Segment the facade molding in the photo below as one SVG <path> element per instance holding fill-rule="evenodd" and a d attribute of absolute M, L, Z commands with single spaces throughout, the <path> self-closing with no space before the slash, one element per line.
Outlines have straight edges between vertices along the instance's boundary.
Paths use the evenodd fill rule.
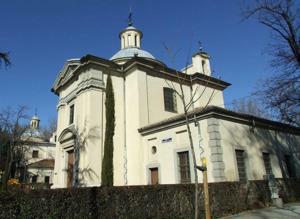
<path fill-rule="evenodd" d="M 132 67 L 133 68 L 145 69 L 147 74 L 157 77 L 169 79 L 173 80 L 177 80 L 178 75 L 184 83 L 189 84 L 199 84 L 207 86 L 214 88 L 218 90 L 223 90 L 232 84 L 213 77 L 205 75 L 200 73 L 196 73 L 191 75 L 185 74 L 180 71 L 167 67 L 164 63 L 140 57 L 133 57 L 123 65 L 118 65 L 112 61 L 108 60 L 98 57 L 90 55 L 86 55 L 80 59 L 80 64 L 74 69 L 68 71 L 68 65 L 73 65 L 66 63 L 67 67 L 64 67 L 64 69 L 59 75 L 55 82 L 51 91 L 58 94 L 60 88 L 65 85 L 73 78 L 78 75 L 78 71 L 88 66 L 93 65 L 101 66 L 112 71 L 119 73 L 119 76 L 128 75 L 127 72 L 130 72 Z"/>
<path fill-rule="evenodd" d="M 104 82 L 101 80 L 94 78 L 90 78 L 88 79 L 83 81 L 79 83 L 79 85 L 65 97 L 60 99 L 57 106 L 57 109 L 61 106 L 67 105 L 69 103 L 78 96 L 82 93 L 88 90 L 93 89 L 100 90 L 104 90 L 105 88 Z"/>
<path fill-rule="evenodd" d="M 210 153 L 210 157 L 212 165 L 212 175 L 214 178 L 216 182 L 226 181 L 225 180 L 225 165 L 223 159 L 223 151 L 221 143 L 221 134 L 219 128 L 219 120 L 215 118 L 209 118 L 208 120 L 207 118 L 208 130 Z"/>
<path fill-rule="evenodd" d="M 218 118 L 224 120 L 235 122 L 246 125 L 251 126 L 268 129 L 295 134 L 300 136 L 300 128 L 279 122 L 266 119 L 242 113 L 238 113 L 233 111 L 228 110 L 224 108 L 213 106 L 208 106 L 206 109 L 198 108 L 190 112 L 188 116 L 191 123 L 193 121 L 195 113 L 197 120 L 201 120 L 209 118 Z M 157 123 L 151 124 L 147 126 L 138 129 L 141 135 L 147 135 L 156 132 L 174 127 L 181 125 L 185 123 L 185 117 L 183 113 L 179 115 L 175 116 Z"/>

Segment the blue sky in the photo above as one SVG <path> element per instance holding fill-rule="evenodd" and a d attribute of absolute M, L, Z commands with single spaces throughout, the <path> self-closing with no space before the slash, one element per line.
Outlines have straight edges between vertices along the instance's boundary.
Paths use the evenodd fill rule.
<path fill-rule="evenodd" d="M 215 76 L 233 84 L 225 92 L 225 103 L 230 104 L 234 99 L 248 96 L 254 89 L 258 81 L 270 74 L 269 58 L 265 51 L 270 38 L 268 32 L 259 24 L 254 21 L 241 22 L 241 12 L 242 0 L 188 0 L 184 1 L 174 0 L 65 0 L 28 0 L 24 1 L 17 0 L 13 1 L 2 1 L 0 9 L 1 28 L 0 37 L 0 51 L 9 51 L 13 65 L 7 71 L 2 67 L 0 71 L 1 80 L 0 93 L 0 109 L 9 106 L 25 105 L 29 107 L 28 114 L 33 115 L 36 107 L 44 125 L 52 118 L 56 117 L 56 106 L 58 98 L 50 90 L 55 78 L 67 59 L 81 57 L 87 54 L 91 54 L 108 59 L 119 50 L 120 46 L 118 35 L 121 30 L 127 26 L 126 20 L 128 15 L 129 7 L 132 7 L 134 26 L 142 30 L 144 35 L 142 43 L 143 48 L 171 67 L 179 69 L 185 66 L 187 57 L 191 58 L 189 47 L 192 53 L 198 49 L 198 41 L 202 42 L 204 48 L 211 56 L 211 65 Z M 175 63 L 171 63 L 164 48 L 164 43 L 174 51 L 178 51 Z M 245 2 L 251 3 L 251 0 Z"/>

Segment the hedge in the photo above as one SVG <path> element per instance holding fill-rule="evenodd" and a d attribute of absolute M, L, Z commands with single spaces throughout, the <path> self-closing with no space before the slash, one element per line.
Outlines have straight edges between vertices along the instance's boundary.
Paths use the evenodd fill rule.
<path fill-rule="evenodd" d="M 13 193 L 9 192 L 4 192 L 0 193 L 0 218 L 193 218 L 194 202 L 194 185 L 180 184 L 182 185 L 133 186 L 121 187 L 97 187 L 70 189 L 40 190 L 34 190 L 27 192 L 18 191 Z M 247 209 L 268 206 L 271 202 L 267 182 L 265 181 L 250 181 L 246 184 L 235 182 L 229 182 L 213 183 L 209 184 L 211 208 L 213 217 L 219 217 L 240 212 Z M 281 180 L 280 183 L 282 189 L 281 193 L 285 201 L 295 201 L 300 200 L 300 179 L 296 180 Z M 203 193 L 200 189 L 200 217 L 203 218 L 204 212 Z"/>

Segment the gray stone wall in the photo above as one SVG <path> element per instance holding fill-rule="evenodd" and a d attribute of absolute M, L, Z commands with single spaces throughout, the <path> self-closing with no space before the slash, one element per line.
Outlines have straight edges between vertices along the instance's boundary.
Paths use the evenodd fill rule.
<path fill-rule="evenodd" d="M 211 153 L 210 155 L 210 159 L 212 163 L 212 175 L 216 182 L 226 181 L 225 180 L 225 174 L 224 169 L 225 171 L 225 166 L 223 160 L 223 151 L 221 143 L 221 137 L 219 125 L 219 120 L 215 118 L 209 118 L 207 121 L 208 125 L 209 145 Z"/>

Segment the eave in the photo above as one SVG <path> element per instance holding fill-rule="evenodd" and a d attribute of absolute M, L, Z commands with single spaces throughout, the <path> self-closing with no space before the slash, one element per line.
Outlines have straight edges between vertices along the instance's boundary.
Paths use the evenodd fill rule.
<path fill-rule="evenodd" d="M 93 64 L 106 68 L 111 69 L 115 71 L 121 71 L 120 66 L 113 62 L 109 60 L 95 56 L 89 54 L 87 55 L 82 57 L 79 61 L 80 62 L 79 64 L 73 72 L 71 72 L 71 75 L 64 75 L 65 72 L 61 72 L 56 80 L 57 82 L 51 89 L 51 91 L 58 95 L 60 88 L 67 84 L 70 81 L 75 77 L 77 76 L 79 71 L 80 71 L 91 64 Z"/>
<path fill-rule="evenodd" d="M 211 87 L 218 90 L 223 90 L 230 86 L 231 84 L 225 81 L 209 76 L 199 73 L 195 73 L 191 75 L 186 74 L 180 71 L 170 68 L 165 65 L 159 64 L 155 62 L 145 59 L 138 57 L 133 57 L 132 59 L 123 65 L 124 71 L 127 72 L 131 69 L 136 67 L 149 70 L 148 72 L 147 70 L 147 74 L 156 73 L 155 76 L 163 78 L 166 78 L 175 81 L 181 80 L 183 83 L 188 84 L 200 84 L 206 86 Z"/>
<path fill-rule="evenodd" d="M 289 133 L 297 135 L 300 135 L 300 128 L 296 127 L 283 123 L 271 120 L 266 119 L 251 115 L 247 114 L 234 112 L 220 107 L 213 106 L 209 106 L 205 109 L 201 108 L 197 108 L 189 113 L 188 115 L 190 122 L 194 122 L 193 121 L 195 113 L 197 121 L 210 118 L 218 118 L 224 120 L 230 121 L 251 126 L 283 132 Z M 141 135 L 146 135 L 175 127 L 185 124 L 185 117 L 184 113 L 179 115 L 175 116 L 165 120 L 143 127 L 138 130 Z"/>
<path fill-rule="evenodd" d="M 70 75 L 64 75 L 65 72 L 61 72 L 57 79 L 56 78 L 57 83 L 52 87 L 51 91 L 58 95 L 60 88 L 67 84 L 69 82 L 75 77 L 76 77 L 78 72 L 91 64 L 94 64 L 105 68 L 110 69 L 115 72 L 119 72 L 121 76 L 124 71 L 125 75 L 133 68 L 139 68 L 146 69 L 147 74 L 151 74 L 159 77 L 169 79 L 175 81 L 181 80 L 184 83 L 189 85 L 192 84 L 200 84 L 206 86 L 211 87 L 218 90 L 223 90 L 232 84 L 213 77 L 198 73 L 193 74 L 191 75 L 185 74 L 180 71 L 167 67 L 164 63 L 150 60 L 144 58 L 138 57 L 133 57 L 127 62 L 123 65 L 119 65 L 112 61 L 102 58 L 88 54 L 80 59 L 80 63 L 73 72 L 70 73 Z M 68 69 L 64 69 L 65 71 Z"/>

